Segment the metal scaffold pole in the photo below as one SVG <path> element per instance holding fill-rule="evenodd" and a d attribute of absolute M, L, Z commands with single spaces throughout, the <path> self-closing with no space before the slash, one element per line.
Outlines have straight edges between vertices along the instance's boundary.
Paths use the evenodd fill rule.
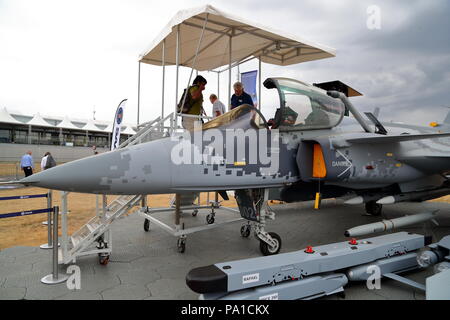
<path fill-rule="evenodd" d="M 42 278 L 41 282 L 45 284 L 56 284 L 64 282 L 69 278 L 66 274 L 60 275 L 58 273 L 58 246 L 53 246 L 52 265 L 52 273 Z M 58 222 L 59 206 L 55 206 L 53 209 L 53 239 L 56 244 L 58 241 Z"/>

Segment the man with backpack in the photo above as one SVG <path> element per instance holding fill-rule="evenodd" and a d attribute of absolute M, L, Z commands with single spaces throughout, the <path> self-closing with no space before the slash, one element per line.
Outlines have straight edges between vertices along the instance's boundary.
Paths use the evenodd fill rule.
<path fill-rule="evenodd" d="M 45 170 L 53 167 L 56 166 L 56 163 L 50 152 L 46 152 L 44 155 L 44 156 L 41 161 L 41 170 Z"/>
<path fill-rule="evenodd" d="M 194 79 L 192 86 L 188 87 L 188 93 L 186 96 L 186 90 L 184 91 L 182 96 L 178 105 L 178 111 L 184 114 L 191 115 L 199 116 L 204 113 L 203 106 L 203 97 L 202 92 L 203 92 L 208 81 L 203 77 L 199 75 Z M 200 121 L 200 118 L 188 117 L 182 117 L 182 126 L 187 130 L 192 131 L 194 128 L 194 123 Z"/>

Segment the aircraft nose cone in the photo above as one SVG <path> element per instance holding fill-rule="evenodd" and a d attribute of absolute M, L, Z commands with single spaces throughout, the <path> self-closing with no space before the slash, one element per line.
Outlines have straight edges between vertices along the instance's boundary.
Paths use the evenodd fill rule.
<path fill-rule="evenodd" d="M 102 182 L 106 177 L 115 175 L 113 170 L 105 165 L 108 163 L 116 163 L 117 169 L 122 168 L 122 175 L 126 168 L 126 160 L 120 158 L 118 153 L 112 151 L 107 153 L 93 156 L 74 161 L 48 169 L 25 178 L 19 182 L 45 188 L 58 190 L 97 193 L 102 193 L 107 190 L 106 186 L 102 186 Z"/>
<path fill-rule="evenodd" d="M 167 193 L 171 182 L 170 159 L 164 141 L 159 140 L 130 147 L 85 158 L 54 167 L 22 179 L 21 183 L 50 189 L 85 193 L 108 194 L 130 194 Z"/>

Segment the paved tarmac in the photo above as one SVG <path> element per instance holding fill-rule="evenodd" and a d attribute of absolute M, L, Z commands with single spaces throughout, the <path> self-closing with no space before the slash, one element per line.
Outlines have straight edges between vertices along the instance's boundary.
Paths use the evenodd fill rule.
<path fill-rule="evenodd" d="M 253 236 L 242 238 L 239 231 L 242 222 L 230 224 L 214 229 L 188 235 L 186 253 L 177 253 L 176 238 L 154 225 L 150 226 L 150 232 L 143 231 L 143 218 L 136 213 L 115 221 L 112 227 L 113 237 L 111 260 L 107 266 L 99 265 L 97 256 L 93 255 L 79 258 L 75 264 L 81 268 L 81 290 L 69 290 L 65 284 L 47 285 L 41 283 L 40 279 L 51 272 L 51 251 L 32 247 L 13 247 L 0 251 L 0 299 L 168 299 L 198 299 L 198 295 L 190 290 L 185 283 L 185 275 L 193 268 L 233 260 L 260 256 L 259 243 Z M 308 245 L 314 246 L 348 240 L 343 236 L 344 230 L 359 225 L 379 221 L 381 217 L 365 216 L 363 206 L 345 206 L 333 200 L 325 202 L 321 210 L 312 210 L 312 203 L 275 205 L 271 207 L 276 211 L 276 221 L 269 221 L 267 230 L 277 232 L 283 239 L 281 253 L 303 249 Z M 405 215 L 440 209 L 437 219 L 440 225 L 436 226 L 430 222 L 401 230 L 422 234 L 433 235 L 433 242 L 450 233 L 450 205 L 443 203 L 427 203 L 402 203 L 384 207 L 383 218 L 393 218 Z M 345 287 L 346 299 L 384 299 L 421 300 L 426 298 L 424 293 L 389 279 L 382 279 L 381 290 L 367 290 L 365 283 L 352 283 Z M 195 218 L 188 213 L 183 215 L 187 227 L 193 225 L 204 225 L 207 211 L 202 210 Z M 432 269 L 407 274 L 408 278 L 423 284 L 426 277 L 432 275 Z M 236 218 L 234 214 L 221 210 L 217 213 L 216 221 Z M 160 213 L 161 217 L 167 221 L 171 222 L 171 213 Z M 324 299 L 343 299 L 335 295 Z M 67 266 L 60 266 L 61 272 L 65 272 Z"/>

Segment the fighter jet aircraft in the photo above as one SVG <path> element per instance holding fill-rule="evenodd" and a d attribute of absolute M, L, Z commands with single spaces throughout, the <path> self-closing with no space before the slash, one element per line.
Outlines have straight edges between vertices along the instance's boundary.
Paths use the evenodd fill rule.
<path fill-rule="evenodd" d="M 128 147 L 67 163 L 22 179 L 21 183 L 50 189 L 99 194 L 156 194 L 216 191 L 234 190 L 237 203 L 242 217 L 254 223 L 255 235 L 259 238 L 261 252 L 266 255 L 278 253 L 281 247 L 280 235 L 265 230 L 267 218 L 273 218 L 273 214 L 267 205 L 269 190 L 280 189 L 279 199 L 288 202 L 313 200 L 318 192 L 324 198 L 345 196 L 348 204 L 365 203 L 368 212 L 375 215 L 380 214 L 381 205 L 401 201 L 421 201 L 442 196 L 450 193 L 450 185 L 446 175 L 450 168 L 450 148 L 449 133 L 440 133 L 438 129 L 397 124 L 383 125 L 371 114 L 366 115 L 370 122 L 365 119 L 352 104 L 342 89 L 326 91 L 318 85 L 312 85 L 292 79 L 282 78 L 267 78 L 264 83 L 265 89 L 278 91 L 279 105 L 270 127 L 258 109 L 248 105 L 243 105 L 188 132 L 157 140 Z M 249 234 L 250 229 L 245 229 L 242 234 Z"/>

